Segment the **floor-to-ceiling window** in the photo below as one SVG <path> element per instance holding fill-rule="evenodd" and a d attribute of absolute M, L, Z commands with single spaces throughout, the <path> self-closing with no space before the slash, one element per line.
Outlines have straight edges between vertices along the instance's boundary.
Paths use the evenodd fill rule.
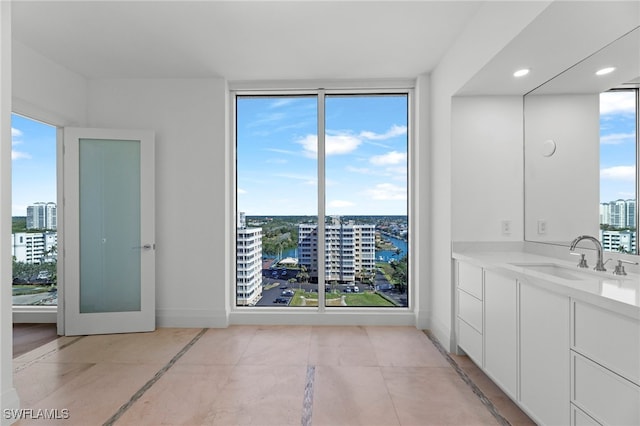
<path fill-rule="evenodd" d="M 56 127 L 16 114 L 12 114 L 12 232 L 11 236 L 13 280 L 12 284 L 13 305 L 57 305 L 57 173 L 56 150 Z"/>
<path fill-rule="evenodd" d="M 324 308 L 329 307 L 407 307 L 409 298 L 409 183 L 408 174 L 409 152 L 409 91 L 348 92 L 319 90 L 294 93 L 235 93 L 236 171 L 236 305 Z"/>

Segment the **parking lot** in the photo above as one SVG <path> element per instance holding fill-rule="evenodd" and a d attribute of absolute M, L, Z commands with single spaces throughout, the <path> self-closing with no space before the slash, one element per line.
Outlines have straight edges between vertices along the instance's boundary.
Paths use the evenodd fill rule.
<path fill-rule="evenodd" d="M 295 290 L 301 289 L 307 292 L 318 292 L 318 284 L 307 283 L 289 282 L 288 280 L 295 277 L 299 270 L 273 269 L 265 269 L 263 272 L 263 288 L 262 297 L 256 304 L 256 306 L 288 306 L 293 296 Z M 355 284 L 339 284 L 334 286 L 335 291 L 348 294 L 373 290 L 370 286 L 359 283 Z M 389 298 L 394 300 L 401 306 L 407 306 L 407 295 L 399 293 L 392 289 L 379 291 Z M 378 272 L 375 281 L 376 285 L 383 284 L 389 284 L 383 274 Z M 330 287 L 326 285 L 326 291 L 331 291 Z M 358 291 L 354 291 L 356 286 Z"/>

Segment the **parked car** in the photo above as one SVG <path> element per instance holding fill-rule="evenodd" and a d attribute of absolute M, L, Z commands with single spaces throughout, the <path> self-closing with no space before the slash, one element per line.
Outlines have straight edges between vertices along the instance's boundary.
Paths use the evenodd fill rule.
<path fill-rule="evenodd" d="M 274 303 L 283 304 L 287 304 L 289 300 L 287 298 L 279 297 L 272 302 Z"/>
<path fill-rule="evenodd" d="M 355 293 L 359 293 L 359 288 L 358 286 L 354 286 L 353 288 L 353 292 Z"/>

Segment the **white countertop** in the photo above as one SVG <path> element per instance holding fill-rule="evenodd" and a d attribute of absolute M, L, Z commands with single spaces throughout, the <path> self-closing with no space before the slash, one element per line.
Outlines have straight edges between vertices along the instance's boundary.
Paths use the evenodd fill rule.
<path fill-rule="evenodd" d="M 518 278 L 522 282 L 526 282 L 605 308 L 640 320 L 640 275 L 633 273 L 623 276 L 613 274 L 615 263 L 610 262 L 606 264 L 607 272 L 600 272 L 590 269 L 577 268 L 578 257 L 574 263 L 567 261 L 517 250 L 502 251 L 497 250 L 469 249 L 453 252 L 453 258 L 475 264 L 489 270 L 501 271 Z M 556 268 L 557 274 L 549 271 L 542 272 L 546 268 Z"/>

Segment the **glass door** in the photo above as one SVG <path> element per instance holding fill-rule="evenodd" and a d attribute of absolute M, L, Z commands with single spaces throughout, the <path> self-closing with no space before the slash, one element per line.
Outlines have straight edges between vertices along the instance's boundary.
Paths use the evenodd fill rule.
<path fill-rule="evenodd" d="M 152 132 L 68 128 L 64 129 L 64 190 L 65 204 L 64 273 L 65 277 L 64 294 L 64 335 L 115 333 L 147 331 L 155 330 L 154 179 L 154 141 Z"/>

